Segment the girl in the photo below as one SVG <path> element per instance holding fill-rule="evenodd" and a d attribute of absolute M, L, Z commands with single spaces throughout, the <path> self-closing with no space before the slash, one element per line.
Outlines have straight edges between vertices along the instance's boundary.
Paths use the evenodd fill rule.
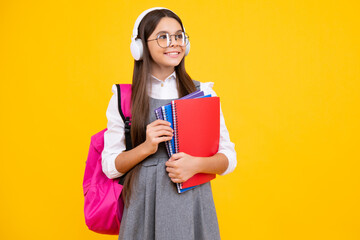
<path fill-rule="evenodd" d="M 180 18 L 170 10 L 162 8 L 153 8 L 146 11 L 139 16 L 135 24 L 131 46 L 132 54 L 135 59 L 132 86 L 132 95 L 131 99 L 132 113 L 131 134 L 133 149 L 125 151 L 124 123 L 118 113 L 116 85 L 112 89 L 114 94 L 111 99 L 106 113 L 108 120 L 108 129 L 105 134 L 105 145 L 102 154 L 102 164 L 104 173 L 110 178 L 117 178 L 128 172 L 125 178 L 123 193 L 125 204 L 119 235 L 119 239 L 160 239 L 167 240 L 174 239 L 195 240 L 204 239 L 220 239 L 218 224 L 210 183 L 200 185 L 182 194 L 178 194 L 174 183 L 184 182 L 195 174 L 200 172 L 224 175 L 233 171 L 236 165 L 236 154 L 233 145 L 230 141 L 221 110 L 220 117 L 220 140 L 218 153 L 211 157 L 206 158 L 193 156 L 183 153 L 177 153 L 168 158 L 164 142 L 172 139 L 173 132 L 169 122 L 155 119 L 154 109 L 168 103 L 172 100 L 186 95 L 198 89 L 203 90 L 205 94 L 216 95 L 212 89 L 213 83 L 201 83 L 192 80 L 185 70 L 184 56 L 189 52 L 189 42 Z"/>

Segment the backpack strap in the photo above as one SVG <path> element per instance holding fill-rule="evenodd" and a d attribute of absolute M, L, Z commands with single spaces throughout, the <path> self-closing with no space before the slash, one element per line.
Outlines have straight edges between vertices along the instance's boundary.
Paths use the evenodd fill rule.
<path fill-rule="evenodd" d="M 132 144 L 130 131 L 131 127 L 131 84 L 116 84 L 118 95 L 118 109 L 121 116 L 124 122 L 125 126 L 125 133 L 126 151 L 132 149 Z"/>

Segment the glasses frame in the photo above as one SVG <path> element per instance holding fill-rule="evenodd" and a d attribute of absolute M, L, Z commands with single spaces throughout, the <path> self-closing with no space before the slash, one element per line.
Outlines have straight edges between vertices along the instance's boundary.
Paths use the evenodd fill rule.
<path fill-rule="evenodd" d="M 155 39 L 151 39 L 147 40 L 147 42 L 156 40 L 159 47 L 164 48 L 168 48 L 170 45 L 171 47 L 172 41 L 172 36 L 174 36 L 175 37 L 175 41 L 176 41 L 176 35 L 177 35 L 180 33 L 170 34 L 166 32 L 164 32 L 168 35 L 169 35 L 170 40 L 168 46 L 166 47 L 159 46 L 161 45 L 159 44 L 158 40 L 161 34 L 165 33 L 163 32 L 161 33 L 159 33 Z M 181 31 L 182 34 L 183 32 L 186 40 L 185 41 L 185 45 L 178 45 L 184 47 L 188 45 L 189 43 L 189 35 L 185 32 Z"/>

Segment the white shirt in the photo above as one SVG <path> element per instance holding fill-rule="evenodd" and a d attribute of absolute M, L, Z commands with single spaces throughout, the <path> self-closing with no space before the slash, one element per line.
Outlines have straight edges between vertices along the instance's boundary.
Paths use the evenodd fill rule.
<path fill-rule="evenodd" d="M 118 111 L 117 94 L 117 89 L 115 84 L 112 88 L 113 95 L 110 100 L 106 113 L 108 121 L 107 126 L 107 130 L 104 135 L 104 148 L 102 154 L 102 168 L 107 177 L 111 179 L 119 177 L 123 175 L 123 173 L 118 172 L 115 166 L 115 160 L 118 155 L 126 149 L 125 142 L 124 123 Z M 162 81 L 153 76 L 148 84 L 148 93 L 150 97 L 157 99 L 170 99 L 179 97 L 176 84 L 176 76 L 175 71 L 163 81 Z M 218 153 L 223 153 L 228 159 L 228 166 L 225 172 L 219 175 L 224 175 L 232 172 L 235 168 L 237 163 L 234 145 L 230 140 L 228 131 L 226 127 L 222 111 L 220 106 L 220 137 Z M 200 90 L 204 91 L 205 95 L 210 94 L 216 97 L 216 93 L 212 90 L 214 83 L 210 82 L 205 83 L 200 83 Z"/>

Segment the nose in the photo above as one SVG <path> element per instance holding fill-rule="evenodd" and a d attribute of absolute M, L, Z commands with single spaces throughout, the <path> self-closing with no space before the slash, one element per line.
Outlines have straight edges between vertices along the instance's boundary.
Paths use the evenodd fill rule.
<path fill-rule="evenodd" d="M 170 47 L 179 46 L 179 45 L 175 37 L 175 35 L 170 35 Z"/>

